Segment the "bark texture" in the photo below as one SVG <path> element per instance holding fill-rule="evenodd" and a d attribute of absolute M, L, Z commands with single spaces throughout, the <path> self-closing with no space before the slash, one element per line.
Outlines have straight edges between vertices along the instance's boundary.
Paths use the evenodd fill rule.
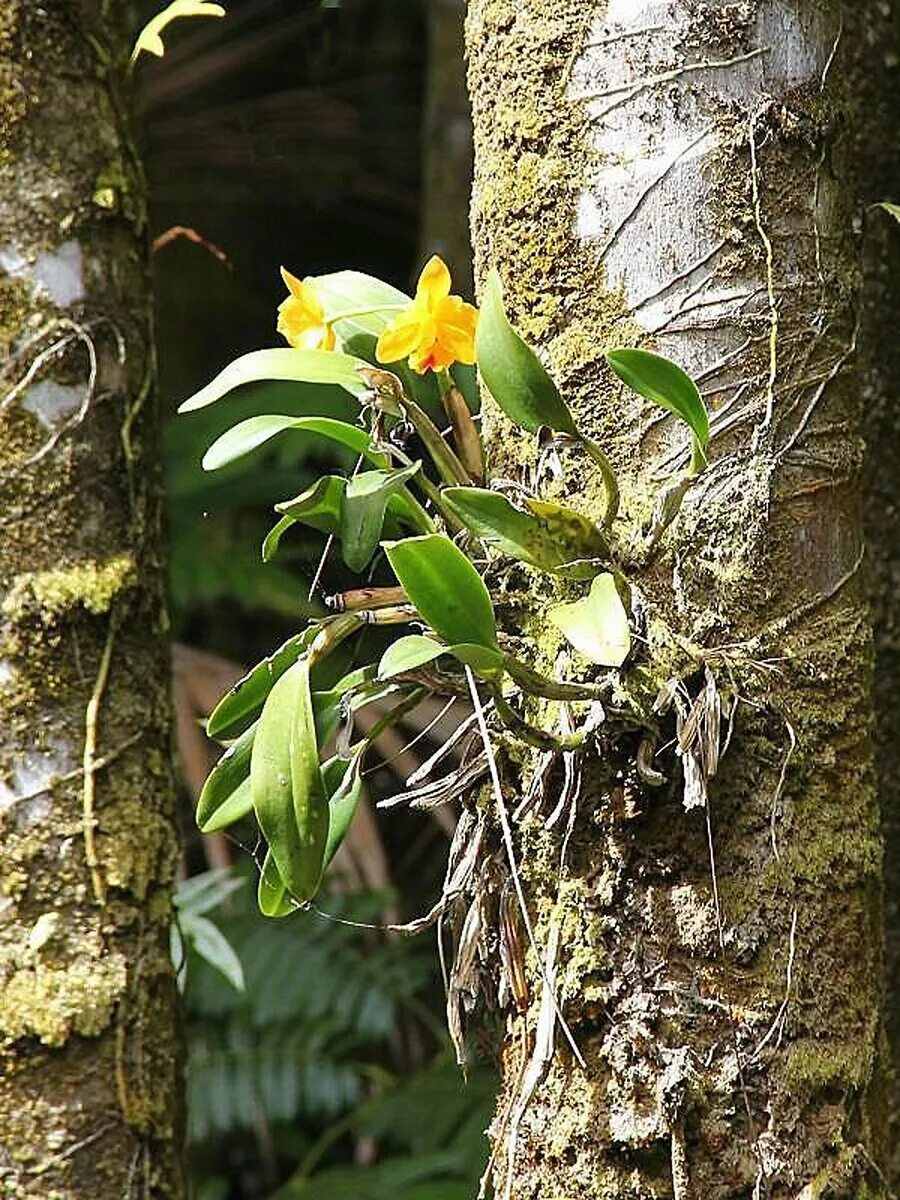
<path fill-rule="evenodd" d="M 470 0 L 467 31 L 476 156 L 473 219 L 477 278 L 495 264 L 504 278 L 511 315 L 544 355 L 585 432 L 608 448 L 623 481 L 622 542 L 647 521 L 655 481 L 687 463 L 685 430 L 620 390 L 603 366 L 603 347 L 631 344 L 660 349 L 693 373 L 714 412 L 711 466 L 691 492 L 657 562 L 632 571 L 647 638 L 623 684 L 634 696 L 676 676 L 696 695 L 700 662 L 740 695 L 731 743 L 711 788 L 710 810 L 684 811 L 674 758 L 659 757 L 675 784 L 655 791 L 640 783 L 624 737 L 609 758 L 590 761 L 566 868 L 557 881 L 558 840 L 534 821 L 518 829 L 519 852 L 542 945 L 560 930 L 559 988 L 588 1068 L 578 1069 L 563 1045 L 523 1116 L 507 1117 L 521 1078 L 521 1053 L 511 1040 L 495 1131 L 500 1195 L 558 1198 L 874 1197 L 887 1195 L 882 1001 L 882 857 L 872 753 L 871 622 L 861 585 L 861 386 L 855 366 L 859 293 L 860 165 L 848 89 L 866 52 L 855 32 L 883 19 L 865 2 L 848 22 L 832 0 L 753 0 L 732 4 L 685 0 Z M 488 407 L 495 474 L 512 475 L 533 451 Z M 597 514 L 600 482 L 573 456 L 564 488 L 573 502 Z M 557 644 L 513 595 L 508 611 L 537 637 L 552 667 Z M 529 778 L 528 762 L 506 767 L 511 790 Z"/>
<path fill-rule="evenodd" d="M 0 653 L 0 1193 L 9 1200 L 108 1200 L 183 1197 L 174 984 L 168 949 L 170 894 L 177 843 L 168 761 L 168 664 L 162 585 L 152 350 L 145 251 L 143 182 L 128 128 L 122 87 L 130 44 L 119 20 L 123 6 L 97 0 L 63 0 L 50 4 L 2 0 L 0 10 Z"/>

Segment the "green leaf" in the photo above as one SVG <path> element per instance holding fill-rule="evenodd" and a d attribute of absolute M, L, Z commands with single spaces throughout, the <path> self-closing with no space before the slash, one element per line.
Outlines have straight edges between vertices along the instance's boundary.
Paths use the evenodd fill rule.
<path fill-rule="evenodd" d="M 540 569 L 573 578 L 590 578 L 597 573 L 597 566 L 589 560 L 609 558 L 609 547 L 603 535 L 589 519 L 572 509 L 555 503 L 530 499 L 524 501 L 531 512 L 522 512 L 500 493 L 478 488 L 449 488 L 442 491 L 442 499 L 463 524 L 478 536 L 498 546 L 504 553 Z"/>
<path fill-rule="evenodd" d="M 900 205 L 889 202 L 879 202 L 874 207 L 881 209 L 893 217 L 896 221 L 900 222 Z"/>
<path fill-rule="evenodd" d="M 304 903 L 315 894 L 321 876 L 328 829 L 328 806 L 319 765 L 307 659 L 300 659 L 274 685 L 264 705 L 252 751 L 250 775 L 254 809 L 282 880 L 296 899 Z"/>
<path fill-rule="evenodd" d="M 397 639 L 384 653 L 378 667 L 378 679 L 385 680 L 418 668 L 446 654 L 471 667 L 477 674 L 491 676 L 503 671 L 505 658 L 500 652 L 483 645 L 466 643 L 447 646 L 423 635 L 409 635 Z"/>
<path fill-rule="evenodd" d="M 630 652 L 631 641 L 628 617 L 616 586 L 615 577 L 610 573 L 604 573 L 594 579 L 588 596 L 573 603 L 555 606 L 548 610 L 548 618 L 558 628 L 577 651 L 592 662 L 605 666 L 620 667 Z"/>
<path fill-rule="evenodd" d="M 222 5 L 208 0 L 173 0 L 170 4 L 147 23 L 138 36 L 131 55 L 131 64 L 135 62 L 142 52 L 158 57 L 164 57 L 165 47 L 161 36 L 169 24 L 178 19 L 193 17 L 210 17 L 221 18 L 226 16 L 226 10 Z"/>
<path fill-rule="evenodd" d="M 264 563 L 270 563 L 277 553 L 283 535 L 294 525 L 300 522 L 295 518 L 283 515 L 268 532 L 262 543 L 261 556 Z"/>
<path fill-rule="evenodd" d="M 387 465 L 386 458 L 372 449 L 369 434 L 361 428 L 329 417 L 295 417 L 283 414 L 264 414 L 242 421 L 221 435 L 208 449 L 202 460 L 203 470 L 214 471 L 246 455 L 285 430 L 300 430 L 319 434 L 348 447 L 380 468 Z"/>
<path fill-rule="evenodd" d="M 347 834 L 362 796 L 361 768 L 363 759 L 363 749 L 348 759 L 337 757 L 331 759 L 321 767 L 326 789 L 329 795 L 329 829 L 324 861 L 325 869 L 329 866 Z"/>
<path fill-rule="evenodd" d="M 179 910 L 201 915 L 219 906 L 244 886 L 245 881 L 242 877 L 234 875 L 230 866 L 208 870 L 192 876 L 177 884 L 173 897 L 173 906 Z"/>
<path fill-rule="evenodd" d="M 410 600 L 424 620 L 449 643 L 471 643 L 497 649 L 496 627 L 491 599 L 484 582 L 468 559 L 450 539 L 442 535 L 433 534 L 383 543 L 392 568 Z"/>
<path fill-rule="evenodd" d="M 324 747 L 336 731 L 344 710 L 355 711 L 359 704 L 358 692 L 374 681 L 375 673 L 374 665 L 367 665 L 356 669 L 343 676 L 330 690 L 312 692 L 312 700 L 315 717 L 317 740 L 319 745 Z"/>
<path fill-rule="evenodd" d="M 365 385 L 357 373 L 356 367 L 364 364 L 357 358 L 334 351 L 308 350 L 281 347 L 251 352 L 231 362 L 207 385 L 182 403 L 178 409 L 179 413 L 194 411 L 212 404 L 236 388 L 248 383 L 276 380 L 313 384 L 328 384 L 340 386 L 358 399 L 365 391 Z"/>
<path fill-rule="evenodd" d="M 577 429 L 571 414 L 552 379 L 536 355 L 511 325 L 505 312 L 501 280 L 496 270 L 491 270 L 486 281 L 476 333 L 476 353 L 479 370 L 486 387 L 505 414 L 517 425 L 530 432 L 535 432 L 543 425 L 557 431 L 577 435 Z"/>
<path fill-rule="evenodd" d="M 280 875 L 271 850 L 266 855 L 259 879 L 257 894 L 258 907 L 263 915 L 272 918 L 279 918 L 287 916 L 296 911 L 296 906 L 291 900 L 290 895 Z"/>
<path fill-rule="evenodd" d="M 327 534 L 333 534 L 339 531 L 342 503 L 347 481 L 343 476 L 326 475 L 320 478 L 308 488 L 293 499 L 276 504 L 274 509 L 293 521 L 298 521 Z"/>
<path fill-rule="evenodd" d="M 253 809 L 249 785 L 250 758 L 257 726 L 255 722 L 226 750 L 211 771 L 204 784 L 197 803 L 196 822 L 202 832 L 209 833 L 223 828 L 246 816 Z"/>
<path fill-rule="evenodd" d="M 231 945 L 216 925 L 206 917 L 191 913 L 181 916 L 180 930 L 183 937 L 191 946 L 195 953 L 221 974 L 236 991 L 243 992 L 245 988 L 244 976 L 241 962 Z"/>
<path fill-rule="evenodd" d="M 359 573 L 367 566 L 378 546 L 389 499 L 401 490 L 421 467 L 418 461 L 405 468 L 367 471 L 359 474 L 347 481 L 340 513 L 340 533 L 342 556 L 347 566 L 353 571 Z"/>
<path fill-rule="evenodd" d="M 300 633 L 291 637 L 271 655 L 255 666 L 250 672 L 237 682 L 215 707 L 207 723 L 207 735 L 218 740 L 232 739 L 242 733 L 255 719 L 274 684 L 306 651 L 319 631 L 319 626 L 310 625 Z"/>
<path fill-rule="evenodd" d="M 694 381 L 678 366 L 663 356 L 639 349 L 623 348 L 605 352 L 605 356 L 612 370 L 627 386 L 640 395 L 660 405 L 682 419 L 694 433 L 701 450 L 705 451 L 709 441 L 709 423 L 707 410 Z"/>

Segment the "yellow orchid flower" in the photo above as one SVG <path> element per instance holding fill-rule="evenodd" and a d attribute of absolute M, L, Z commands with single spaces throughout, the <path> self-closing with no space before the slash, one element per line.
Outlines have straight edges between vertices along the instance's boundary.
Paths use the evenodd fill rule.
<path fill-rule="evenodd" d="M 334 350 L 336 342 L 334 331 L 326 322 L 323 305 L 308 280 L 300 280 L 282 267 L 281 274 L 290 294 L 278 307 L 277 331 L 282 334 L 292 347 L 307 350 Z"/>
<path fill-rule="evenodd" d="M 445 370 L 456 361 L 472 365 L 475 361 L 475 331 L 478 315 L 477 310 L 458 296 L 450 295 L 451 279 L 447 266 L 439 256 L 433 256 L 424 267 L 418 281 L 415 299 L 392 322 L 379 338 L 376 348 L 376 358 L 385 365 L 407 357 L 411 367 L 418 373 Z"/>

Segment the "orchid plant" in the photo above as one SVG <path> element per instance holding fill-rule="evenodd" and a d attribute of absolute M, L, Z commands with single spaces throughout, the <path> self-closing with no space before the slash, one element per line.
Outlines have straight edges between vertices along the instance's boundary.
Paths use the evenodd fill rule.
<path fill-rule="evenodd" d="M 262 414 L 233 426 L 208 449 L 202 464 L 210 471 L 233 462 L 280 434 L 301 429 L 348 448 L 359 457 L 351 475 L 330 474 L 274 506 L 278 519 L 263 543 L 263 559 L 272 559 L 288 531 L 303 525 L 326 534 L 360 585 L 329 600 L 331 615 L 310 622 L 250 672 L 222 699 L 209 718 L 208 733 L 227 747 L 198 798 L 197 822 L 208 833 L 254 815 L 267 846 L 257 894 L 262 913 L 280 917 L 311 900 L 352 821 L 361 797 L 363 760 L 378 736 L 431 694 L 464 695 L 468 682 L 494 722 L 511 736 L 551 751 L 583 746 L 590 726 L 558 734 L 529 723 L 516 706 L 523 694 L 562 702 L 595 701 L 610 691 L 609 672 L 622 668 L 631 652 L 631 614 L 615 529 L 620 497 L 616 475 L 601 447 L 582 433 L 548 371 L 508 320 L 497 271 L 487 277 L 480 312 L 452 292 L 450 272 L 436 255 L 425 265 L 412 298 L 376 278 L 351 271 L 301 279 L 281 271 L 289 293 L 279 308 L 277 328 L 289 345 L 239 357 L 180 408 L 185 413 L 218 401 L 241 384 L 266 380 L 293 381 L 309 409 L 307 415 Z M 513 423 L 548 446 L 579 447 L 597 466 L 604 484 L 605 510 L 599 520 L 540 495 L 534 479 L 511 490 L 491 481 L 476 417 L 462 393 L 460 367 L 476 364 L 486 392 Z M 608 678 L 547 678 L 510 650 L 497 626 L 489 585 L 505 563 L 574 581 L 585 593 L 572 603 L 551 605 L 547 615 L 594 676 L 604 667 Z M 668 359 L 641 349 L 608 350 L 608 366 L 630 389 L 675 414 L 687 426 L 693 447 L 689 469 L 662 490 L 649 537 L 655 541 L 673 518 L 688 487 L 705 467 L 709 427 L 706 409 L 693 381 Z M 373 625 L 398 632 L 377 662 L 358 664 L 331 688 L 321 684 L 322 662 L 339 646 Z M 343 387 L 360 405 L 357 425 L 315 413 L 321 387 Z M 358 740 L 338 739 L 339 751 L 322 760 L 340 725 L 352 729 L 352 713 L 378 701 L 383 716 Z M 369 586 L 370 572 L 383 557 L 396 579 L 389 587 Z"/>

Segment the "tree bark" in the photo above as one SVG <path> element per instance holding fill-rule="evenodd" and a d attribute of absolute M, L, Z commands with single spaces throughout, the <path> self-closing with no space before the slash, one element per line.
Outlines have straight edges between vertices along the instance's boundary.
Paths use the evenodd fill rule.
<path fill-rule="evenodd" d="M 129 44 L 118 6 L 106 0 L 65 0 L 40 6 L 28 0 L 2 0 L 0 7 L 0 720 L 0 1189 L 4 1197 L 85 1200 L 183 1197 L 176 998 L 169 953 L 170 895 L 177 845 L 169 762 L 168 658 L 163 588 L 152 349 L 147 282 L 143 180 L 128 125 L 125 74 Z"/>
<path fill-rule="evenodd" d="M 861 390 L 854 359 L 859 295 L 859 163 L 849 88 L 865 58 L 856 36 L 878 7 L 864 2 L 845 27 L 839 3 L 576 0 L 470 0 L 467 29 L 476 162 L 472 214 L 478 279 L 494 264 L 503 276 L 512 317 L 550 366 L 582 428 L 610 452 L 624 486 L 620 542 L 635 541 L 660 478 L 687 464 L 685 429 L 623 392 L 604 367 L 602 349 L 624 343 L 658 349 L 694 374 L 714 411 L 710 467 L 691 490 L 657 560 L 631 568 L 631 582 L 643 606 L 643 643 L 622 685 L 632 697 L 677 677 L 695 698 L 706 665 L 723 693 L 737 693 L 734 732 L 704 808 L 684 810 L 680 783 L 653 790 L 635 770 L 635 742 L 607 734 L 607 754 L 584 763 L 584 785 L 565 869 L 558 872 L 559 837 L 532 820 L 517 830 L 517 846 L 540 946 L 560 936 L 558 988 L 587 1069 L 577 1067 L 561 1038 L 541 1086 L 521 1111 L 522 1042 L 510 1037 L 494 1135 L 499 1196 L 568 1198 L 876 1197 L 886 1195 L 882 987 L 882 858 L 872 754 L 871 621 L 861 585 Z M 534 454 L 488 404 L 486 415 L 494 472 L 510 477 Z M 573 455 L 564 490 L 570 501 L 599 516 L 600 483 Z M 557 648 L 534 616 L 529 623 L 551 667 Z M 510 788 L 526 785 L 534 764 L 507 764 Z M 518 599 L 517 619 L 534 608 L 536 589 Z M 675 780 L 678 760 L 663 752 L 658 761 Z M 541 993 L 540 979 L 531 961 L 532 997 Z"/>

